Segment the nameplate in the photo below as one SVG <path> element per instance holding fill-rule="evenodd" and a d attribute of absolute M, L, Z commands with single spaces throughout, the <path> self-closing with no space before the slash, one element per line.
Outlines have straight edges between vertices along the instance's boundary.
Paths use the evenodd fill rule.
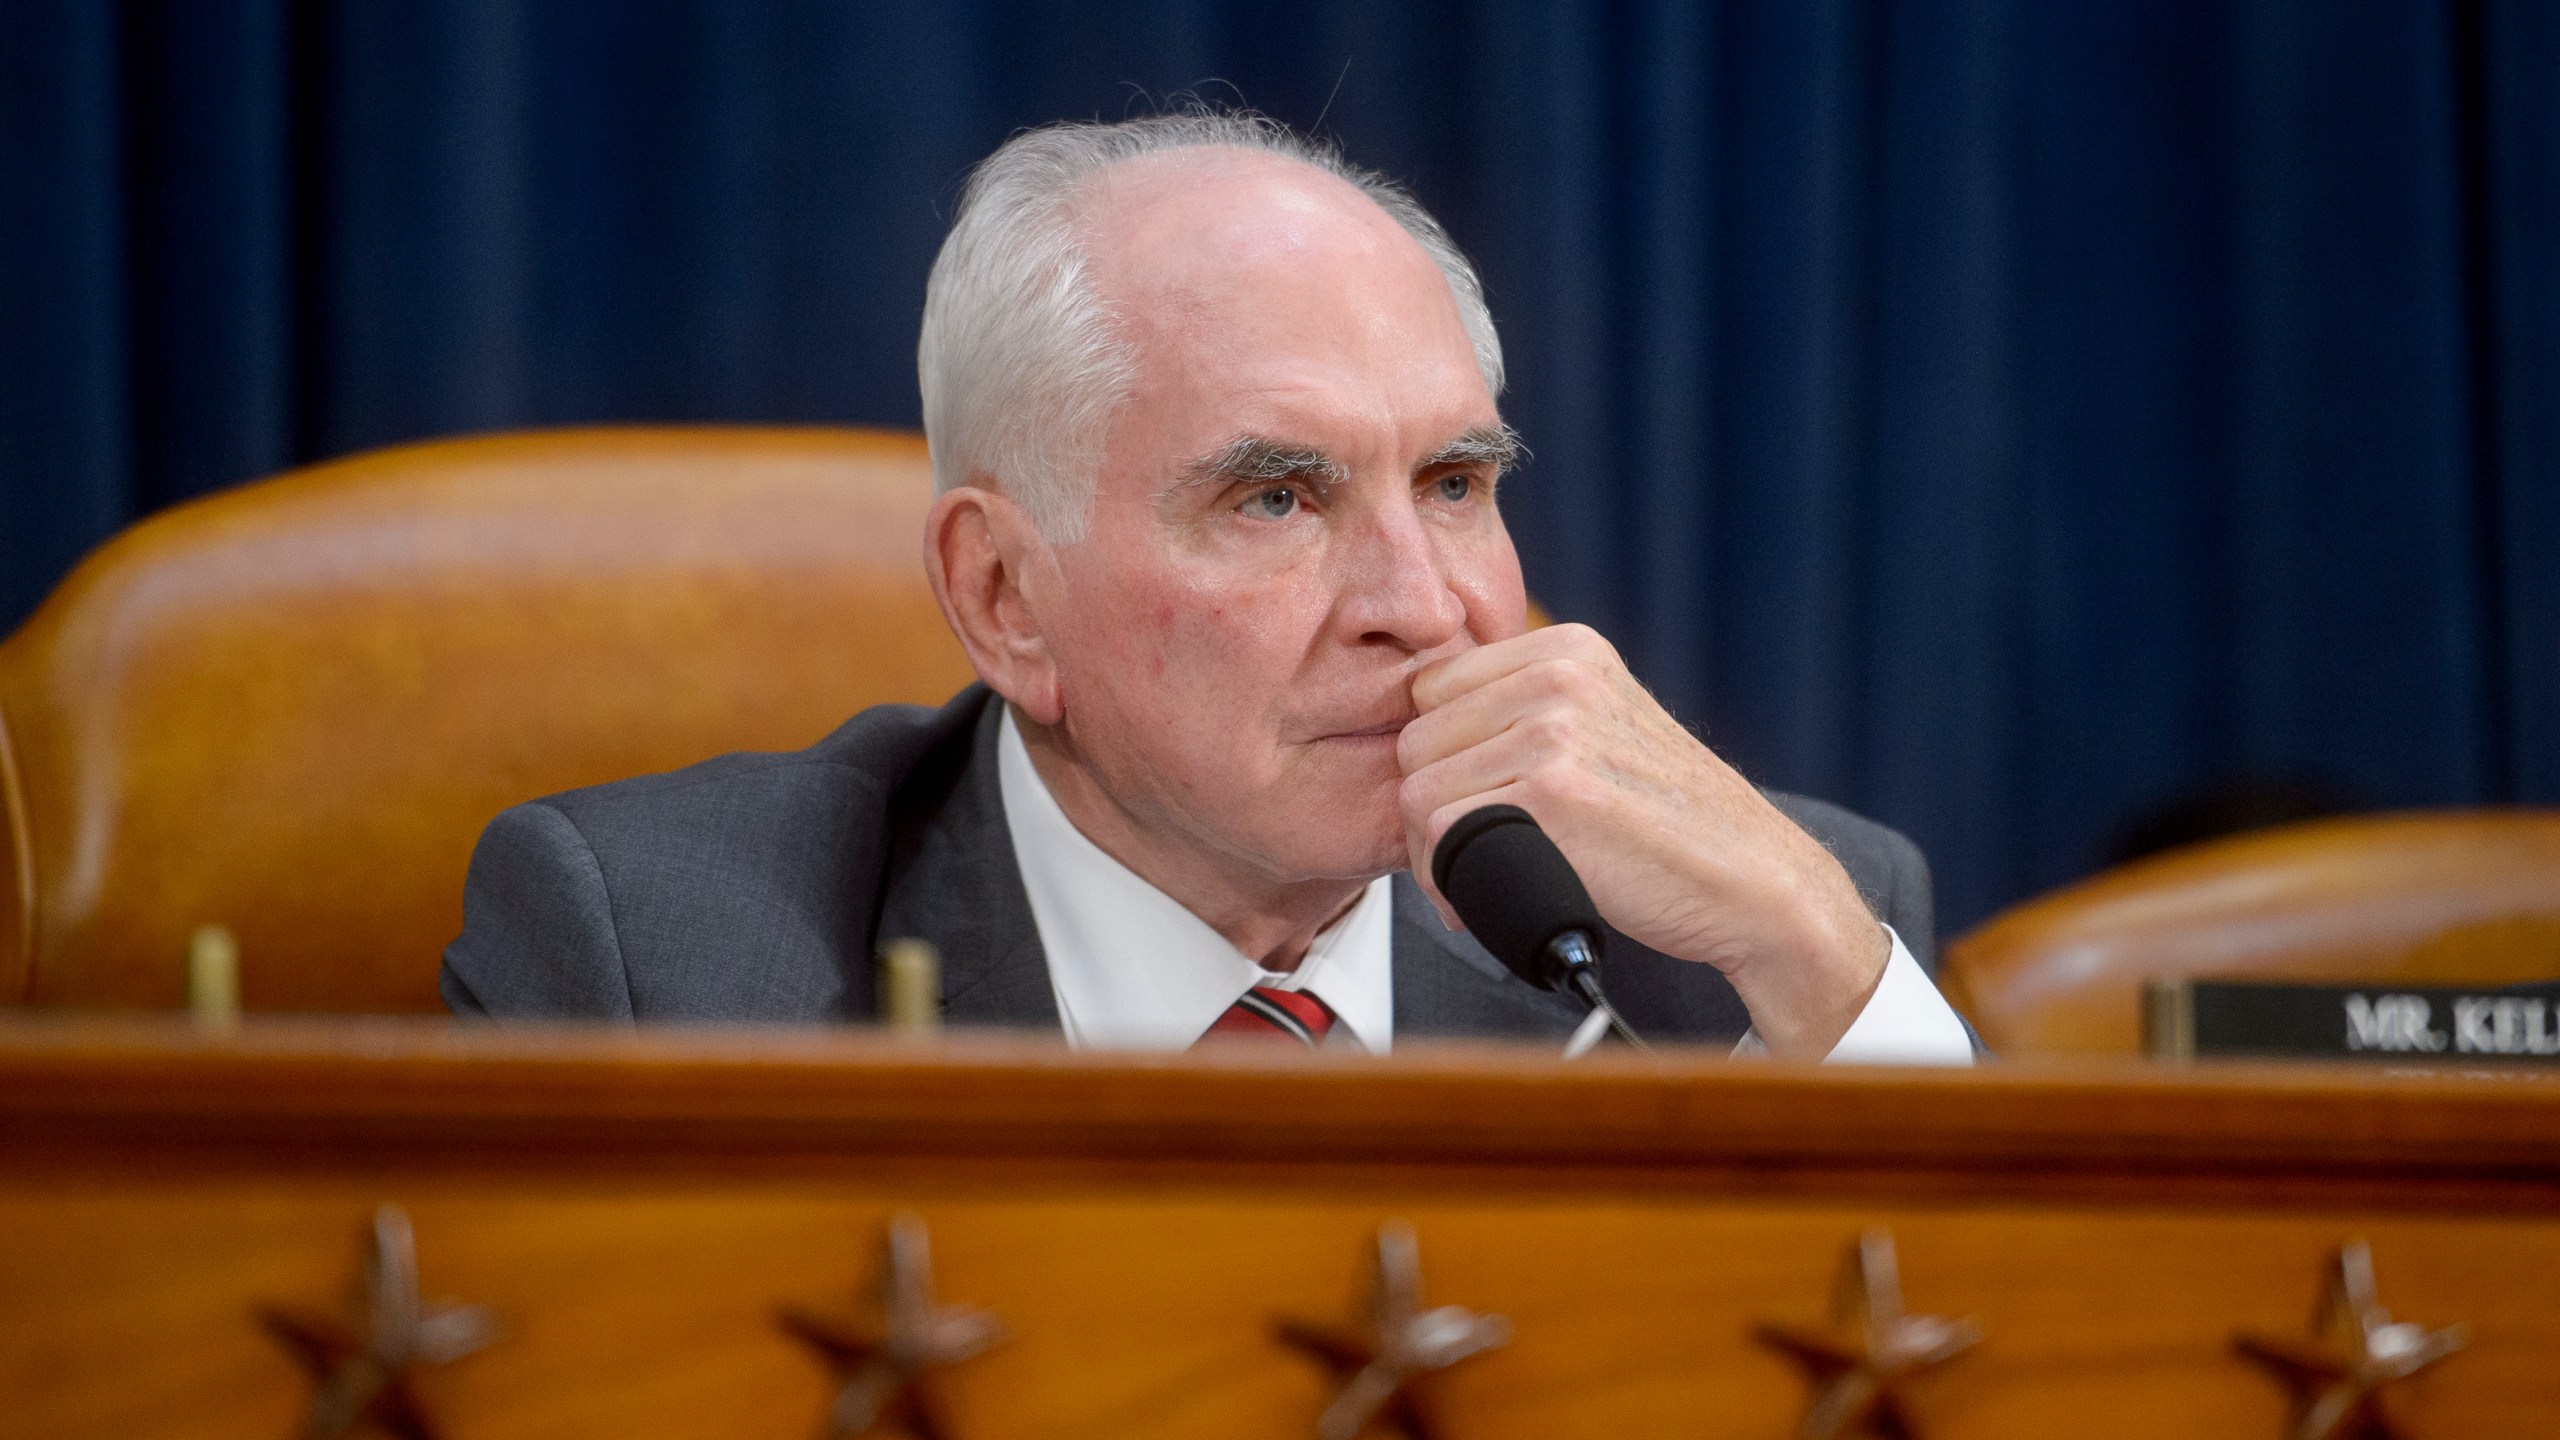
<path fill-rule="evenodd" d="M 2444 987 L 2247 983 L 2177 980 L 2155 982 L 2145 990 L 2143 1030 L 2146 1053 L 2169 1057 L 2317 1058 L 2397 1062 L 2560 1062 L 2560 1007 L 2543 998 L 2513 995 L 2497 987 Z"/>

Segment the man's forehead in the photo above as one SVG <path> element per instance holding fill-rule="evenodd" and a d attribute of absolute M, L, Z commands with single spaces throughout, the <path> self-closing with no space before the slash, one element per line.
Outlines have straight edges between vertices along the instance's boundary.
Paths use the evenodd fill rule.
<path fill-rule="evenodd" d="M 1177 474 L 1248 436 L 1318 453 L 1351 470 L 1410 466 L 1470 428 L 1496 418 L 1452 291 L 1437 263 L 1397 222 L 1349 182 L 1287 157 L 1202 149 L 1132 161 L 1112 174 L 1108 203 L 1087 217 L 1092 280 L 1134 364 L 1128 400 L 1114 420 L 1115 472 L 1157 493 Z M 1267 455 L 1248 470 L 1279 465 Z"/>
<path fill-rule="evenodd" d="M 1203 147 L 1129 161 L 1107 174 L 1110 197 L 1085 217 L 1090 282 L 1142 373 L 1141 388 L 1236 384 L 1267 396 L 1308 386 L 1373 389 L 1389 369 L 1406 381 L 1445 367 L 1478 381 L 1472 343 L 1442 268 L 1402 226 L 1351 183 L 1291 157 Z M 1345 368 L 1362 373 L 1346 383 Z"/>
<path fill-rule="evenodd" d="M 1352 184 L 1292 157 L 1216 147 L 1195 147 L 1131 159 L 1098 176 L 1082 213 L 1088 257 L 1107 282 L 1134 290 L 1195 289 L 1242 271 L 1310 259 L 1330 263 L 1361 255 L 1428 260 L 1399 225 Z"/>

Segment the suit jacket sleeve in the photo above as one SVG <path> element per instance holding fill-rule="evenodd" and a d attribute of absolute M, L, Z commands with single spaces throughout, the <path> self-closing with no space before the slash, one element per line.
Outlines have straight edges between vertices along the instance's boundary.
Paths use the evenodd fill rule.
<path fill-rule="evenodd" d="M 1892 927 L 1924 971 L 1934 978 L 1938 969 L 1932 880 L 1926 859 L 1916 844 L 1899 832 L 1823 801 L 1777 792 L 1764 792 L 1777 808 L 1829 850 L 1842 865 L 1877 919 Z"/>
<path fill-rule="evenodd" d="M 635 1010 L 602 868 L 588 840 L 565 813 L 543 801 L 511 807 L 490 824 L 475 848 L 464 888 L 464 932 L 446 949 L 439 983 L 448 1006 L 457 1015 L 631 1019 Z"/>

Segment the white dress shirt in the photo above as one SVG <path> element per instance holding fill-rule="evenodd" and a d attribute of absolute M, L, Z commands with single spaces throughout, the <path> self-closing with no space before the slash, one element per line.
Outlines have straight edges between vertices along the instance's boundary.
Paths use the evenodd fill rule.
<path fill-rule="evenodd" d="M 1333 1044 L 1355 1043 L 1373 1053 L 1387 1053 L 1393 1042 L 1391 878 L 1372 880 L 1348 912 L 1317 935 L 1296 971 L 1269 972 L 1196 916 L 1095 845 L 1064 814 L 1035 768 L 1009 709 L 1000 722 L 998 765 L 1002 806 L 1069 1043 L 1080 1048 L 1186 1050 L 1248 989 L 1263 986 L 1315 994 L 1337 1015 Z M 1892 945 L 1887 970 L 1860 1015 L 1827 1058 L 1838 1062 L 1970 1064 L 1974 1054 L 1965 1028 L 1889 926 Z M 1757 1037 L 1746 1036 L 1736 1054 L 1758 1053 Z"/>

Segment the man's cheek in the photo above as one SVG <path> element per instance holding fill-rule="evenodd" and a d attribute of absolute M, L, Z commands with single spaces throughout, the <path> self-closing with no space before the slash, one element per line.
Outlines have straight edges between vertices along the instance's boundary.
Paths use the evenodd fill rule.
<path fill-rule="evenodd" d="M 1281 576 L 1260 567 L 1222 565 L 1179 574 L 1165 592 L 1174 607 L 1176 621 L 1184 631 L 1203 636 L 1221 636 L 1262 625 L 1277 612 L 1287 609 L 1289 588 Z"/>
<path fill-rule="evenodd" d="M 1235 584 L 1199 589 L 1170 602 L 1154 618 L 1153 650 L 1166 673 L 1175 671 L 1213 686 L 1233 701 L 1244 700 L 1243 689 L 1272 683 L 1295 667 L 1263 664 L 1296 623 L 1287 596 L 1266 585 Z"/>
<path fill-rule="evenodd" d="M 1188 634 L 1188 597 L 1176 589 L 1150 579 L 1126 586 L 1111 604 L 1088 603 L 1077 619 L 1087 635 L 1087 649 L 1126 677 L 1144 676 L 1158 683 L 1180 680 L 1189 668 L 1192 654 L 1198 648 Z"/>

